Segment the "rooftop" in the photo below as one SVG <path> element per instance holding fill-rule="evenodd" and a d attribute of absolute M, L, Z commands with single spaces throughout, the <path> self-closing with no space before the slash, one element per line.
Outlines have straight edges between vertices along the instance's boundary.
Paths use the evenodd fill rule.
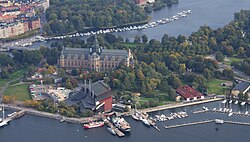
<path fill-rule="evenodd" d="M 233 89 L 233 90 L 237 90 L 241 92 L 243 92 L 248 89 L 249 86 L 250 88 L 250 82 L 244 82 L 244 81 L 236 85 Z"/>
<path fill-rule="evenodd" d="M 181 86 L 176 89 L 176 92 L 186 99 L 189 98 L 200 97 L 203 95 L 191 87 L 187 85 L 183 85 L 185 86 Z"/>

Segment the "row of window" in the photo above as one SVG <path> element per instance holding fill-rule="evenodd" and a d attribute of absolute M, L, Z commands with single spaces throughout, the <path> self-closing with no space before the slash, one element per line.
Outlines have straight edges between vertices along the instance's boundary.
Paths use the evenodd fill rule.
<path fill-rule="evenodd" d="M 65 67 L 74 66 L 74 67 L 79 66 L 89 66 L 91 65 L 87 62 L 75 61 L 65 61 Z M 110 67 L 108 68 L 113 67 L 114 67 L 119 65 L 119 62 L 101 62 L 101 67 Z M 97 63 L 97 68 L 99 66 Z M 94 67 L 94 65 L 91 66 Z"/>

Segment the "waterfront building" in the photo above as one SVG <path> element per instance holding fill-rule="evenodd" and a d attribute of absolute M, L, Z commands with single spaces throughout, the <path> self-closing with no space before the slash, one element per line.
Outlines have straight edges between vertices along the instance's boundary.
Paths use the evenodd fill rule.
<path fill-rule="evenodd" d="M 80 106 L 81 110 L 84 111 L 84 109 L 89 109 L 103 112 L 110 111 L 112 108 L 112 92 L 110 87 L 102 81 L 101 80 L 93 83 L 90 83 L 86 84 L 86 79 L 84 85 L 85 86 L 82 86 L 81 90 L 69 96 L 69 97 L 65 102 L 69 105 L 78 104 L 76 105 Z"/>
<path fill-rule="evenodd" d="M 95 42 L 92 48 L 64 48 L 62 51 L 60 56 L 58 60 L 59 66 L 67 70 L 70 70 L 75 68 L 77 69 L 81 69 L 87 71 L 95 71 L 97 72 L 114 69 L 122 63 L 123 63 L 127 66 L 129 66 L 133 65 L 133 57 L 130 51 L 131 50 L 123 50 L 105 49 L 97 44 L 97 39 L 95 39 Z"/>
<path fill-rule="evenodd" d="M 235 95 L 233 96 L 238 96 L 239 93 L 243 93 L 243 95 L 248 94 L 250 98 L 250 82 L 246 82 L 244 81 L 238 84 L 231 90 L 231 94 Z"/>
<path fill-rule="evenodd" d="M 176 90 L 177 95 L 179 95 L 184 99 L 187 101 L 192 100 L 203 99 L 204 97 L 202 94 L 193 88 L 187 85 L 183 85 L 183 86 L 178 87 Z"/>

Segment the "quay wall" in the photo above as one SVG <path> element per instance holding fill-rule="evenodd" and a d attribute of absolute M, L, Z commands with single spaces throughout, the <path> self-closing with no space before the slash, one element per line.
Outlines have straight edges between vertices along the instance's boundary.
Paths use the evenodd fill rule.
<path fill-rule="evenodd" d="M 141 111 L 146 112 L 151 112 L 163 110 L 175 108 L 189 106 L 201 104 L 206 103 L 212 102 L 216 101 L 223 100 L 223 98 L 215 98 L 211 99 L 205 100 L 195 102 L 185 103 L 179 103 L 171 104 L 160 106 L 155 107 L 151 108 L 142 109 Z"/>

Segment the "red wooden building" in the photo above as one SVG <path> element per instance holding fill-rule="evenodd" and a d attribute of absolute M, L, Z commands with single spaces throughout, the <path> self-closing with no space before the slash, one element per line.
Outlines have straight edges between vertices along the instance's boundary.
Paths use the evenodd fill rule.
<path fill-rule="evenodd" d="M 178 87 L 176 90 L 177 94 L 178 94 L 184 98 L 186 100 L 195 100 L 201 98 L 203 98 L 203 95 L 199 92 L 193 88 L 187 85 L 185 85 Z"/>

